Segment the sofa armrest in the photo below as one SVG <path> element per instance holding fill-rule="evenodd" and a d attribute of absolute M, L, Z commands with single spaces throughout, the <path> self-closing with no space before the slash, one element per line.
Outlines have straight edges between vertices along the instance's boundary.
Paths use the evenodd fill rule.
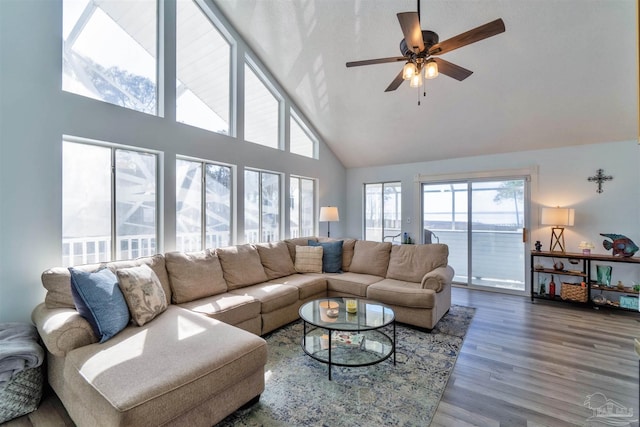
<path fill-rule="evenodd" d="M 454 274 L 454 269 L 448 265 L 443 267 L 439 267 L 425 274 L 422 279 L 421 284 L 422 289 L 430 289 L 439 292 L 448 284 L 451 285 Z"/>
<path fill-rule="evenodd" d="M 32 312 L 32 320 L 36 326 L 44 344 L 49 352 L 56 356 L 65 356 L 70 350 L 94 343 L 99 342 L 90 325 L 75 309 L 67 308 L 47 308 L 45 304 L 41 303 Z"/>

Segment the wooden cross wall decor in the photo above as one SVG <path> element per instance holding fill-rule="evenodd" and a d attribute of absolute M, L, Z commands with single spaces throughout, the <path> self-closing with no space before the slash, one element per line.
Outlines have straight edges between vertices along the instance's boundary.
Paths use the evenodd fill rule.
<path fill-rule="evenodd" d="M 597 190 L 597 193 L 602 193 L 603 191 L 602 186 L 603 182 L 613 180 L 613 177 L 609 175 L 604 175 L 603 169 L 598 169 L 595 176 L 589 177 L 588 176 L 588 181 L 591 182 L 596 182 L 598 186 Z"/>

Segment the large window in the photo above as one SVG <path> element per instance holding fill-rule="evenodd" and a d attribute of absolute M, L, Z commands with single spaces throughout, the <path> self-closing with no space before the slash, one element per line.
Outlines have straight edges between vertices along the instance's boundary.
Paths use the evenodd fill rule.
<path fill-rule="evenodd" d="M 63 90 L 150 114 L 157 114 L 157 4 L 156 0 L 139 0 L 132 2 L 117 0 L 63 0 Z"/>
<path fill-rule="evenodd" d="M 245 208 L 244 213 L 245 221 L 244 225 L 245 243 L 264 242 L 276 241 L 280 239 L 280 174 L 254 170 L 246 170 L 244 176 L 245 195 L 244 200 Z"/>
<path fill-rule="evenodd" d="M 315 208 L 315 181 L 311 179 L 299 177 L 290 177 L 290 234 L 292 238 L 315 235 L 315 222 L 314 218 Z"/>
<path fill-rule="evenodd" d="M 177 34 L 176 38 L 177 82 L 176 117 L 177 121 L 223 134 L 229 134 L 231 57 L 231 46 L 227 39 L 222 35 L 202 9 L 191 0 L 178 0 L 177 5 Z"/>
<path fill-rule="evenodd" d="M 317 159 L 316 150 L 316 140 L 310 136 L 310 132 L 303 124 L 300 118 L 290 109 L 290 152 L 296 154 Z"/>
<path fill-rule="evenodd" d="M 245 97 L 244 138 L 245 140 L 273 148 L 280 148 L 279 131 L 280 125 L 279 118 L 280 102 L 272 92 L 265 84 L 265 80 L 260 78 L 249 64 L 245 64 L 244 70 L 245 74 Z"/>
<path fill-rule="evenodd" d="M 390 182 L 386 183 L 379 183 L 365 184 L 365 216 L 364 220 L 365 224 L 364 236 L 366 240 L 379 241 L 401 241 L 400 236 L 402 232 L 402 222 L 401 201 L 402 191 L 400 182 Z"/>
<path fill-rule="evenodd" d="M 158 160 L 156 154 L 113 147 L 80 143 L 63 140 L 63 264 L 69 266 L 93 262 L 100 262 L 118 259 L 130 259 L 155 254 L 157 250 L 157 168 Z"/>
<path fill-rule="evenodd" d="M 191 251 L 232 245 L 232 201 L 233 181 L 232 168 L 228 166 L 205 162 L 183 159 L 176 159 L 176 250 Z"/>

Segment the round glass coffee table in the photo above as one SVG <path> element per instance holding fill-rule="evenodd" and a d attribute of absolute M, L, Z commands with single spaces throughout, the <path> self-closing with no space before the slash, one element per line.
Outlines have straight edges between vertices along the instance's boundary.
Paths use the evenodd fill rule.
<path fill-rule="evenodd" d="M 303 328 L 302 347 L 306 354 L 319 361 L 328 364 L 328 374 L 331 381 L 331 366 L 361 367 L 380 363 L 393 355 L 394 366 L 396 362 L 395 351 L 396 336 L 395 315 L 391 308 L 375 301 L 363 299 L 349 298 L 324 298 L 305 303 L 298 311 L 303 322 Z M 385 331 L 385 326 L 393 329 L 392 335 Z"/>

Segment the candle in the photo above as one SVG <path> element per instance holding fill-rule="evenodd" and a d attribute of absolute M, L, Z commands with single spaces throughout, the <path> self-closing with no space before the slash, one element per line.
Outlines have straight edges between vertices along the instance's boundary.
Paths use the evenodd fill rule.
<path fill-rule="evenodd" d="M 346 302 L 346 311 L 349 313 L 356 313 L 357 311 L 357 300 L 353 299 L 347 299 Z"/>

